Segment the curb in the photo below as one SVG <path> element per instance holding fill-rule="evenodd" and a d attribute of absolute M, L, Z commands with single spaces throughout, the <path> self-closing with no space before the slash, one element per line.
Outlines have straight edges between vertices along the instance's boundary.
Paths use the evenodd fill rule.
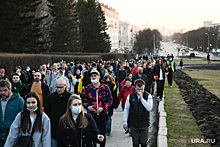
<path fill-rule="evenodd" d="M 166 119 L 166 113 L 164 109 L 164 99 L 163 97 L 162 101 L 159 102 L 158 110 L 159 116 L 158 134 L 157 139 L 157 147 L 165 147 L 169 146 L 167 144 L 167 134 Z"/>

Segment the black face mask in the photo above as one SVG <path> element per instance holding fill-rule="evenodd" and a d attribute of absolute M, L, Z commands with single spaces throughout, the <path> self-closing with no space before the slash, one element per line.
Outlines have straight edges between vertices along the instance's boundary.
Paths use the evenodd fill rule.
<path fill-rule="evenodd" d="M 71 66 L 73 66 L 72 62 L 70 65 Z"/>

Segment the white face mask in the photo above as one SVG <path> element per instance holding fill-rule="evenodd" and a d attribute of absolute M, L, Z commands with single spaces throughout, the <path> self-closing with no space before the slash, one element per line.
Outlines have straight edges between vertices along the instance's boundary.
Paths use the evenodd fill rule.
<path fill-rule="evenodd" d="M 80 106 L 72 106 L 72 111 L 74 114 L 78 114 L 81 113 L 82 109 L 82 107 Z"/>
<path fill-rule="evenodd" d="M 91 81 L 93 84 L 97 84 L 98 83 L 98 79 L 93 79 L 95 80 L 91 79 Z"/>

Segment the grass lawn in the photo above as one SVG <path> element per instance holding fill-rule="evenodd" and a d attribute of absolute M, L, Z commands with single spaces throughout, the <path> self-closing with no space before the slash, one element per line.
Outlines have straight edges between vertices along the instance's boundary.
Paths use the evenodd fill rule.
<path fill-rule="evenodd" d="M 207 64 L 207 61 L 205 60 L 184 60 L 183 58 L 183 65 L 186 64 Z M 212 64 L 220 64 L 220 61 L 211 61 Z M 177 65 L 179 65 L 180 61 L 181 60 L 174 60 Z"/>
<path fill-rule="evenodd" d="M 180 94 L 178 86 L 173 81 L 173 86 L 171 89 L 168 85 L 166 79 L 165 85 L 165 89 L 164 93 L 165 97 L 165 110 L 167 114 L 167 119 L 166 117 L 168 132 L 167 136 L 168 138 L 168 146 L 171 147 L 196 147 L 196 146 L 200 147 L 205 146 L 203 147 L 208 147 L 211 145 L 205 144 L 194 144 L 189 141 L 194 138 L 198 138 L 202 139 L 203 137 L 201 132 L 195 121 L 194 117 L 193 117 L 191 112 L 187 107 L 187 105 Z"/>
<path fill-rule="evenodd" d="M 220 85 L 220 71 L 183 71 L 186 73 L 192 78 L 197 80 L 200 85 L 204 85 L 202 86 L 207 89 L 209 91 L 214 94 L 219 98 L 220 98 L 220 89 L 219 91 Z"/>

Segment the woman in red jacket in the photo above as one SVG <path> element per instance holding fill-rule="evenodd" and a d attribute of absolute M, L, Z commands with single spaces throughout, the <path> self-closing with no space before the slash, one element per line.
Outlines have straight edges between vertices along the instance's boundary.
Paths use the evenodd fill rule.
<path fill-rule="evenodd" d="M 122 103 L 122 109 L 124 110 L 125 103 L 128 95 L 134 91 L 134 87 L 130 84 L 132 84 L 132 79 L 128 77 L 125 79 L 125 86 L 121 88 L 119 93 L 118 100 L 118 105 L 119 105 L 121 101 Z"/>

